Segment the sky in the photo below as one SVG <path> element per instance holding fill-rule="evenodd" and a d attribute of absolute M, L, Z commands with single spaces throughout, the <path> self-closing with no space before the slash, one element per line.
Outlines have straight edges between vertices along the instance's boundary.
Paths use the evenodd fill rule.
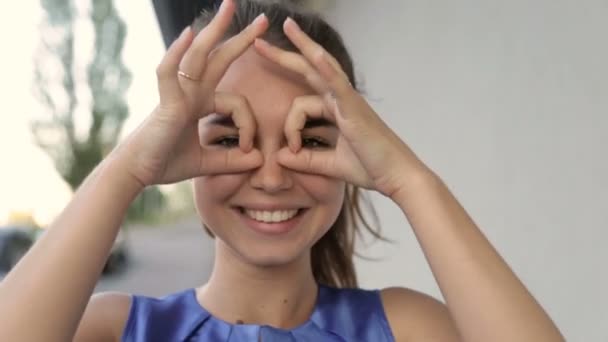
<path fill-rule="evenodd" d="M 51 159 L 35 145 L 29 130 L 29 123 L 34 116 L 39 116 L 44 109 L 33 95 L 33 86 L 34 56 L 40 44 L 39 27 L 44 13 L 38 1 L 1 2 L 0 7 L 0 41 L 4 42 L 3 52 L 0 58 L 0 98 L 3 106 L 0 115 L 0 207 L 0 224 L 5 223 L 10 212 L 31 213 L 41 225 L 49 224 L 71 199 L 71 191 L 55 170 Z M 133 79 L 126 97 L 130 110 L 130 116 L 123 129 L 123 136 L 135 128 L 157 103 L 158 97 L 156 87 L 155 69 L 165 50 L 151 1 L 114 1 L 121 16 L 126 22 L 128 31 L 123 50 L 123 61 L 132 73 Z M 76 24 L 77 57 L 82 58 L 80 63 L 86 65 L 86 57 L 93 40 L 92 29 L 86 18 L 88 1 L 73 1 L 79 4 L 78 10 L 82 17 Z M 84 94 L 80 111 L 87 109 L 86 88 L 76 92 Z"/>

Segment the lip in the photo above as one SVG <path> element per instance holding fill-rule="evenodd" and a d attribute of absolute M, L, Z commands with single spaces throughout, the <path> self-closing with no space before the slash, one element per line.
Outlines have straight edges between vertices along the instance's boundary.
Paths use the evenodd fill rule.
<path fill-rule="evenodd" d="M 246 215 L 242 207 L 235 207 L 234 210 L 247 227 L 259 233 L 266 235 L 279 235 L 288 233 L 296 228 L 301 218 L 307 209 L 308 208 L 291 208 L 299 210 L 297 214 L 289 220 L 276 223 L 268 223 L 255 220 Z M 247 209 L 260 210 L 291 210 L 284 207 L 281 208 L 275 207 L 277 209 L 270 209 L 268 206 L 261 209 L 259 205 L 254 207 L 247 207 Z"/>
<path fill-rule="evenodd" d="M 235 206 L 238 208 L 244 208 L 252 210 L 263 211 L 276 211 L 289 210 L 302 209 L 305 207 L 303 206 L 288 206 L 277 204 L 265 204 L 258 203 L 249 205 L 247 204 Z"/>

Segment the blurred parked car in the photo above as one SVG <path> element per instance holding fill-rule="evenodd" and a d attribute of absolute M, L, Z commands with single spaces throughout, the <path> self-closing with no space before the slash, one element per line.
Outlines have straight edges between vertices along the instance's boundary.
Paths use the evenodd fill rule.
<path fill-rule="evenodd" d="M 45 232 L 45 230 L 37 227 L 23 226 L 0 226 L 0 272 L 8 272 L 20 259 L 29 249 L 37 239 L 41 237 Z M 127 267 L 128 261 L 128 250 L 127 233 L 121 229 L 113 245 L 109 256 L 103 270 L 104 275 L 112 274 L 123 271 Z"/>
<path fill-rule="evenodd" d="M 8 272 L 21 258 L 29 249 L 34 242 L 35 232 L 38 228 L 27 226 L 4 226 L 0 228 L 0 272 Z"/>

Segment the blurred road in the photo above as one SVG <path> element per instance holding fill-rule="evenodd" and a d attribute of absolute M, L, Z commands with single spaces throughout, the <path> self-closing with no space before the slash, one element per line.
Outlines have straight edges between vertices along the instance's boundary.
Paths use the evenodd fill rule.
<path fill-rule="evenodd" d="M 102 277 L 97 286 L 95 292 L 106 291 L 118 291 L 153 296 L 160 296 L 186 288 L 199 286 L 209 277 L 213 260 L 213 241 L 205 232 L 197 218 L 193 217 L 173 224 L 169 227 L 158 227 L 145 229 L 137 228 L 128 230 L 128 237 L 130 257 L 129 264 L 122 274 L 106 276 Z"/>

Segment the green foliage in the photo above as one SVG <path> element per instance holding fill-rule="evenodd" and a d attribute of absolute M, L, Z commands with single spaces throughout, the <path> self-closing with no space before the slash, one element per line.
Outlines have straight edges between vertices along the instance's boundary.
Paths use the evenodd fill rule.
<path fill-rule="evenodd" d="M 148 187 L 134 200 L 129 209 L 126 219 L 132 222 L 138 222 L 153 223 L 159 220 L 165 213 L 165 209 L 167 205 L 165 196 L 158 187 Z"/>
<path fill-rule="evenodd" d="M 32 122 L 31 129 L 36 142 L 53 159 L 55 167 L 64 180 L 75 190 L 87 176 L 112 149 L 117 143 L 120 132 L 129 112 L 124 96 L 131 82 L 131 74 L 120 59 L 126 33 L 126 25 L 117 12 L 112 0 L 91 0 L 89 18 L 93 26 L 95 41 L 93 47 L 93 57 L 86 70 L 86 81 L 82 80 L 82 75 L 75 62 L 75 48 L 74 25 L 78 16 L 72 2 L 68 0 L 40 0 L 46 15 L 41 27 L 41 36 L 42 48 L 36 59 L 35 80 L 34 89 L 37 96 L 48 110 L 49 115 Z M 139 219 L 145 216 L 146 203 L 152 203 L 151 210 L 156 211 L 164 206 L 163 194 L 156 188 L 146 189 L 135 202 L 128 215 L 129 219 Z M 91 96 L 90 109 L 86 111 L 90 116 L 85 133 L 77 132 L 75 113 L 78 103 L 77 89 L 82 88 L 85 81 Z"/>

